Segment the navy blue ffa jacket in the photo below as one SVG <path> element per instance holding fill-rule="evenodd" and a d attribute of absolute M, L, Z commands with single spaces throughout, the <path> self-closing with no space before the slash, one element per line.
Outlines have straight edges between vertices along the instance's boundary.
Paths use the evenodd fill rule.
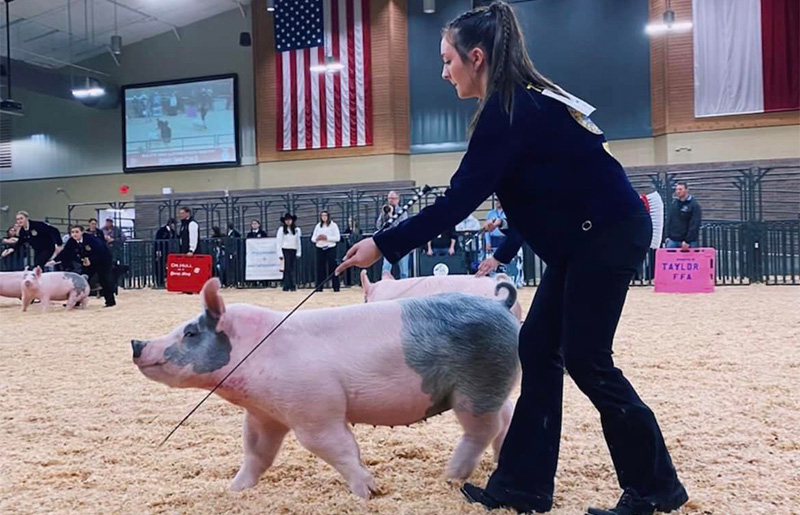
<path fill-rule="evenodd" d="M 445 194 L 415 216 L 374 236 L 375 243 L 386 258 L 394 263 L 411 250 L 458 223 L 472 212 L 493 192 L 501 200 L 511 228 L 508 241 L 495 256 L 500 262 L 509 262 L 523 240 L 548 264 L 563 262 L 590 237 L 632 216 L 646 214 L 644 205 L 630 183 L 622 167 L 607 150 L 602 132 L 591 120 L 559 101 L 544 95 L 534 89 L 517 86 L 511 116 L 502 109 L 499 93 L 488 100 L 475 128 L 466 153 Z"/>
<path fill-rule="evenodd" d="M 38 254 L 46 254 L 48 257 L 52 255 L 56 246 L 62 245 L 61 235 L 57 228 L 47 223 L 39 221 L 29 220 L 28 224 L 28 229 L 22 228 L 19 229 L 18 240 L 14 247 L 15 251 L 19 251 L 24 243 L 28 243 L 33 250 Z"/>
<path fill-rule="evenodd" d="M 99 269 L 111 266 L 112 262 L 112 257 L 110 251 L 104 242 L 93 236 L 84 232 L 81 243 L 76 241 L 71 237 L 64 246 L 62 253 L 68 258 L 83 264 L 84 270 L 89 269 Z M 86 265 L 85 258 L 88 258 L 88 265 Z"/>

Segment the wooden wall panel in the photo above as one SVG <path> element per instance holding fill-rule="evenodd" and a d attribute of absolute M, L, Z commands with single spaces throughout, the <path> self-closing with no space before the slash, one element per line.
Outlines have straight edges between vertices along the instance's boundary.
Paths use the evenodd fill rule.
<path fill-rule="evenodd" d="M 266 12 L 264 0 L 254 0 L 253 14 L 254 72 L 256 103 L 256 133 L 257 155 L 259 162 L 346 157 L 396 153 L 409 154 L 408 99 L 408 74 L 406 0 L 370 0 L 372 76 L 373 145 L 366 147 L 293 151 L 276 151 L 276 126 L 275 119 L 277 112 L 275 78 L 274 36 L 272 15 Z"/>
<path fill-rule="evenodd" d="M 651 91 L 653 126 L 654 136 L 670 133 L 742 128 L 749 128 L 796 124 L 800 123 L 800 110 L 743 115 L 695 118 L 694 111 L 693 35 L 690 31 L 685 33 L 660 35 L 651 37 Z M 676 20 L 690 20 L 692 16 L 692 0 L 672 0 L 671 5 L 676 14 Z M 650 0 L 650 22 L 661 22 L 666 0 Z"/>

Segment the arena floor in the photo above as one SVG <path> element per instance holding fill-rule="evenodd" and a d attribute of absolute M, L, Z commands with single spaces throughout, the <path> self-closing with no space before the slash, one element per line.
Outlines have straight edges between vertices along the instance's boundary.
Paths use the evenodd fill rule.
<path fill-rule="evenodd" d="M 366 502 L 351 495 L 339 474 L 288 437 L 275 463 L 255 489 L 241 493 L 228 492 L 228 483 L 240 466 L 242 411 L 213 396 L 162 449 L 155 446 L 204 394 L 197 390 L 174 390 L 145 379 L 131 362 L 130 339 L 157 337 L 200 311 L 200 297 L 146 290 L 121 292 L 116 309 L 102 310 L 102 302 L 94 299 L 87 310 L 65 313 L 55 307 L 48 314 L 21 313 L 17 300 L 0 298 L 0 513 L 84 513 L 442 514 L 486 512 L 465 504 L 456 488 L 441 477 L 460 430 L 451 413 L 408 428 L 355 427 L 363 458 L 374 474 L 383 494 Z M 723 287 L 713 294 L 692 296 L 655 295 L 651 289 L 632 289 L 619 331 L 615 349 L 617 362 L 657 414 L 680 475 L 693 498 L 681 514 L 800 514 L 800 287 Z M 580 515 L 588 504 L 613 505 L 619 494 L 597 414 L 572 382 L 567 379 L 561 455 L 554 514 Z M 250 302 L 281 309 L 293 307 L 307 292 L 285 293 L 273 290 L 235 291 L 224 292 L 227 302 Z M 316 296 L 302 309 L 362 302 L 361 290 L 338 293 L 325 292 Z M 483 485 L 493 466 L 488 451 L 472 480 Z M 535 290 L 524 289 L 521 296 L 526 309 Z"/>

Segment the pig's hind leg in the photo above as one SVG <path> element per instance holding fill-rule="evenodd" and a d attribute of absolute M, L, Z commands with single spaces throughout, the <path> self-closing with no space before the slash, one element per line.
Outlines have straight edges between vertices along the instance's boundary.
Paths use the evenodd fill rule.
<path fill-rule="evenodd" d="M 461 439 L 448 465 L 445 476 L 450 479 L 466 480 L 477 466 L 484 451 L 500 433 L 502 428 L 502 410 L 486 413 L 474 414 L 472 406 L 466 396 L 455 394 L 454 411 L 456 416 L 464 431 Z"/>
<path fill-rule="evenodd" d="M 234 491 L 239 491 L 253 487 L 257 484 L 262 474 L 272 465 L 284 438 L 288 431 L 288 428 L 274 421 L 263 422 L 247 412 L 243 424 L 243 446 L 244 454 L 242 466 L 232 481 L 230 489 Z"/>
<path fill-rule="evenodd" d="M 331 465 L 344 477 L 353 493 L 361 498 L 368 499 L 372 492 L 377 492 L 377 486 L 371 473 L 362 463 L 360 457 L 360 450 L 353 434 L 345 421 L 331 422 L 323 424 L 306 424 L 293 428 L 300 443 L 307 449 Z"/>
<path fill-rule="evenodd" d="M 499 432 L 492 442 L 493 453 L 495 462 L 498 462 L 501 449 L 513 416 L 514 406 L 510 400 L 506 400 L 501 409 L 499 414 L 501 427 Z"/>
<path fill-rule="evenodd" d="M 69 311 L 73 309 L 78 301 L 78 294 L 73 290 L 71 290 L 68 297 L 66 304 L 65 311 Z"/>

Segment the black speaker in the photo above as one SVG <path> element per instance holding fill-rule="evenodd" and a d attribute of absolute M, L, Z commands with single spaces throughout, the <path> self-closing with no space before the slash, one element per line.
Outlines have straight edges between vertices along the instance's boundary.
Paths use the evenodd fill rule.
<path fill-rule="evenodd" d="M 252 41 L 251 36 L 249 32 L 241 32 L 239 36 L 239 45 L 243 47 L 249 47 L 252 45 Z"/>

